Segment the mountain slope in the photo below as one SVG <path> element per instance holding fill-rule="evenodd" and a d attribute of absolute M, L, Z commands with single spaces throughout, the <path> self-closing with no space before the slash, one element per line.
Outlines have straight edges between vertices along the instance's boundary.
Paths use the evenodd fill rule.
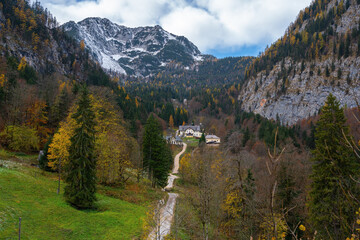
<path fill-rule="evenodd" d="M 77 90 L 78 83 L 87 83 L 88 85 L 115 86 L 116 82 L 111 80 L 101 67 L 89 58 L 89 52 L 58 28 L 58 24 L 53 16 L 37 2 L 30 5 L 26 0 L 0 0 L 0 127 L 0 132 L 8 125 L 20 125 L 29 124 L 29 111 L 34 108 L 42 108 L 46 115 L 46 132 L 42 136 L 47 136 L 48 130 L 54 131 L 64 116 L 61 114 L 57 116 L 56 104 L 65 85 L 66 89 L 62 104 L 66 114 L 68 104 L 73 100 L 73 95 Z M 37 117 L 32 120 L 41 118 Z"/>
<path fill-rule="evenodd" d="M 296 21 L 288 29 L 285 35 L 264 52 L 261 56 L 256 59 L 246 72 L 247 81 L 239 97 L 243 110 L 252 111 L 268 118 L 278 119 L 283 123 L 292 124 L 301 119 L 318 113 L 319 109 L 323 105 L 328 94 L 332 93 L 340 100 L 342 105 L 349 107 L 357 106 L 355 100 L 360 98 L 360 87 L 359 83 L 360 73 L 360 27 L 359 23 L 360 13 L 360 1 L 316 0 L 310 6 L 300 13 Z"/>
<path fill-rule="evenodd" d="M 94 60 L 98 61 L 103 68 L 120 73 L 141 76 L 147 76 L 158 72 L 171 63 L 175 64 L 179 63 L 185 68 L 193 67 L 196 62 L 202 60 L 201 54 L 197 47 L 184 37 L 171 34 L 166 31 L 159 26 L 151 27 L 147 27 L 129 28 L 115 24 L 107 19 L 95 18 L 88 18 L 77 23 L 72 21 L 64 24 L 62 27 L 67 34 L 73 37 L 79 42 L 84 40 L 85 45 L 90 51 Z"/>
<path fill-rule="evenodd" d="M 47 78 L 53 74 L 57 74 L 69 79 L 85 82 L 91 84 L 100 85 L 91 81 L 91 75 L 97 75 L 98 79 L 105 79 L 109 80 L 101 68 L 97 66 L 95 62 L 90 59 L 88 52 L 79 45 L 76 41 L 65 34 L 58 28 L 58 24 L 56 20 L 48 10 L 43 8 L 38 1 L 30 5 L 28 1 L 20 0 L 0 0 L 0 56 L 4 57 L 7 61 L 7 65 L 11 65 L 15 70 L 23 57 L 27 67 L 33 69 L 33 73 L 37 75 L 37 78 Z M 2 68 L 6 68 L 4 63 Z M 10 62 L 9 58 L 13 58 Z"/>

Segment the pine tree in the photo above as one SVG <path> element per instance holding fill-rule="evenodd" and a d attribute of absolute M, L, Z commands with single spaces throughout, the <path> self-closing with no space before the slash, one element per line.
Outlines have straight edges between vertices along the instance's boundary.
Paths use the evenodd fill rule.
<path fill-rule="evenodd" d="M 206 140 L 205 135 L 206 134 L 202 133 L 201 138 L 199 140 L 199 144 L 203 143 L 201 142 L 206 143 Z"/>
<path fill-rule="evenodd" d="M 145 131 L 143 141 L 143 168 L 148 174 L 150 180 L 151 178 L 153 187 L 157 185 L 163 187 L 166 185 L 170 164 L 172 160 L 171 151 L 163 138 L 161 132 L 161 128 L 159 123 L 152 114 L 151 114 L 147 120 L 145 127 Z"/>
<path fill-rule="evenodd" d="M 65 88 L 64 88 L 56 99 L 51 112 L 52 118 L 52 122 L 55 126 L 68 115 L 69 101 L 69 97 L 67 92 Z"/>
<path fill-rule="evenodd" d="M 242 144 L 244 148 L 247 142 L 250 138 L 250 132 L 248 126 L 245 131 L 243 136 L 242 143 Z"/>
<path fill-rule="evenodd" d="M 329 67 L 327 65 L 326 67 L 326 71 L 325 69 L 326 75 L 326 77 L 329 77 L 330 75 Z"/>
<path fill-rule="evenodd" d="M 86 87 L 82 87 L 80 99 L 79 98 L 77 111 L 73 116 L 78 126 L 71 138 L 71 144 L 69 148 L 69 164 L 65 170 L 66 172 L 65 181 L 67 184 L 64 194 L 67 202 L 80 209 L 92 208 L 96 199 L 95 195 L 96 189 L 96 162 L 93 153 L 95 142 L 95 124 L 94 120 L 95 116 L 92 110 L 88 91 Z"/>
<path fill-rule="evenodd" d="M 359 174 L 359 166 L 353 153 L 345 144 L 344 135 L 348 138 L 349 129 L 345 124 L 346 120 L 342 108 L 340 108 L 339 103 L 334 96 L 330 94 L 321 112 L 320 119 L 317 125 L 315 135 L 315 149 L 313 152 L 313 171 L 311 177 L 312 179 L 309 208 L 310 212 L 310 219 L 314 227 L 323 238 L 329 238 L 329 234 L 332 239 L 344 239 L 350 235 L 350 230 L 353 225 L 354 220 L 353 216 L 358 206 L 356 202 L 352 196 L 359 196 L 359 190 L 355 183 L 349 176 L 357 177 Z"/>

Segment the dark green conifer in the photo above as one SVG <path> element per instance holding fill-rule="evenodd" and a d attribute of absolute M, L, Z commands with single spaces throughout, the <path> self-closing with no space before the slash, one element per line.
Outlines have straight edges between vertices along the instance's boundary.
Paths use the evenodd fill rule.
<path fill-rule="evenodd" d="M 243 136 L 242 143 L 242 144 L 244 148 L 247 142 L 250 138 L 250 132 L 248 126 L 245 131 Z"/>
<path fill-rule="evenodd" d="M 171 151 L 163 138 L 161 132 L 161 128 L 159 123 L 153 115 L 151 113 L 146 123 L 143 141 L 143 169 L 147 172 L 149 177 L 152 181 L 153 188 L 157 185 L 162 187 L 166 186 L 169 169 L 172 161 Z"/>
<path fill-rule="evenodd" d="M 40 169 L 48 171 L 51 169 L 48 165 L 48 156 L 47 158 L 49 146 L 51 144 L 52 140 L 52 135 L 48 140 L 44 146 L 44 148 L 41 155 L 40 154 L 38 161 L 39 159 L 39 165 Z"/>
<path fill-rule="evenodd" d="M 57 126 L 61 120 L 62 121 L 65 117 L 66 118 L 68 114 L 69 104 L 70 106 L 69 96 L 65 88 L 64 88 L 57 97 L 51 109 L 51 117 L 50 122 L 51 122 L 53 126 Z"/>
<path fill-rule="evenodd" d="M 96 189 L 96 164 L 93 152 L 95 141 L 95 124 L 94 120 L 95 116 L 92 110 L 88 91 L 86 87 L 82 87 L 80 99 L 79 98 L 77 112 L 72 116 L 76 121 L 78 127 L 71 138 L 71 145 L 69 149 L 69 163 L 66 169 L 66 174 L 65 181 L 67 184 L 64 194 L 67 202 L 76 207 L 81 209 L 92 208 L 96 199 L 95 195 Z"/>
<path fill-rule="evenodd" d="M 315 139 L 316 146 L 313 152 L 313 171 L 311 177 L 313 181 L 311 185 L 309 208 L 310 212 L 310 219 L 313 224 L 314 229 L 316 229 L 321 237 L 325 239 L 344 239 L 351 234 L 351 227 L 353 226 L 355 213 L 358 205 L 353 196 L 359 196 L 359 189 L 350 176 L 356 178 L 359 174 L 359 166 L 353 153 L 345 144 L 344 135 L 348 138 L 349 128 L 345 126 L 346 120 L 342 108 L 340 108 L 339 103 L 334 96 L 330 94 L 321 112 L 320 119 L 317 124 L 315 135 Z"/>
<path fill-rule="evenodd" d="M 201 138 L 199 140 L 199 144 L 204 143 L 206 143 L 205 135 L 206 134 L 202 133 Z"/>

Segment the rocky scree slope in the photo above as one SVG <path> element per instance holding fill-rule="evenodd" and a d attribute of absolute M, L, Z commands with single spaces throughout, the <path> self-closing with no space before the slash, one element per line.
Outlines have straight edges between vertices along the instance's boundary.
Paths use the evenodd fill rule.
<path fill-rule="evenodd" d="M 294 124 L 299 120 L 317 114 L 330 92 L 336 96 L 342 106 L 356 107 L 356 99 L 360 101 L 360 25 L 359 21 L 360 15 L 360 8 L 359 1 L 350 0 L 346 1 L 331 0 L 322 2 L 317 0 L 312 5 L 301 12 L 295 23 L 290 26 L 286 34 L 258 57 L 247 71 L 247 80 L 238 99 L 242 102 L 242 108 L 247 111 L 255 112 L 267 118 L 280 120 L 284 124 Z"/>
<path fill-rule="evenodd" d="M 147 76 L 157 73 L 162 70 L 167 66 L 172 64 L 187 69 L 193 68 L 203 57 L 196 46 L 184 37 L 174 35 L 166 31 L 159 26 L 130 28 L 116 24 L 107 19 L 101 18 L 87 18 L 77 23 L 72 21 L 62 25 L 63 30 L 70 36 L 75 38 L 79 42 L 83 40 L 86 46 L 90 51 L 94 60 L 99 62 L 104 69 L 119 73 L 138 76 Z"/>

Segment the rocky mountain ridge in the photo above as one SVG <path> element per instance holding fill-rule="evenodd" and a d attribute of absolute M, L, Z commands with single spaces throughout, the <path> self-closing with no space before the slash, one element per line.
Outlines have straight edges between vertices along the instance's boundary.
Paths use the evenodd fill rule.
<path fill-rule="evenodd" d="M 314 43 L 306 51 L 317 56 L 312 58 L 306 56 L 296 59 L 290 56 L 281 57 L 271 68 L 255 71 L 248 79 L 243 88 L 238 100 L 242 102 L 242 108 L 247 111 L 255 112 L 267 118 L 280 120 L 284 124 L 293 124 L 300 120 L 317 114 L 324 103 L 329 93 L 334 94 L 343 106 L 356 107 L 356 100 L 360 100 L 360 75 L 359 36 L 360 28 L 359 24 L 360 10 L 359 1 L 345 1 L 331 0 L 323 11 L 318 14 L 314 13 L 318 18 L 320 14 L 328 13 L 333 8 L 346 8 L 340 16 L 335 15 L 334 19 L 330 19 L 330 24 L 324 27 L 325 31 L 315 32 Z M 298 26 L 290 26 L 287 34 L 273 45 L 280 45 L 294 37 L 296 46 L 297 34 L 302 36 L 306 34 L 306 29 L 311 29 L 310 22 L 316 22 L 316 17 L 304 21 Z M 270 49 L 258 58 L 258 63 L 275 52 Z M 330 39 L 324 43 L 322 37 Z M 310 10 L 305 10 L 300 16 Z M 328 32 L 333 32 L 333 35 L 328 35 Z M 278 53 L 280 48 L 275 48 Z M 260 65 L 254 65 L 256 69 Z M 340 53 L 345 51 L 345 55 Z"/>
<path fill-rule="evenodd" d="M 287 80 L 286 87 L 286 93 L 282 94 L 277 91 L 276 82 L 277 75 L 281 70 L 281 63 L 277 64 L 267 77 L 264 73 L 259 73 L 254 82 L 248 84 L 243 92 L 239 97 L 244 109 L 261 115 L 267 118 L 279 120 L 285 124 L 293 124 L 302 119 L 319 114 L 319 110 L 323 105 L 328 95 L 331 93 L 339 100 L 342 106 L 346 106 L 350 108 L 357 106 L 356 103 L 360 96 L 360 57 L 350 57 L 345 59 L 338 59 L 328 58 L 321 61 L 305 63 L 303 67 L 304 71 L 301 71 L 301 63 L 293 62 L 291 58 L 286 58 L 285 65 L 286 69 L 292 66 L 295 68 Z M 326 77 L 326 66 L 336 65 L 336 71 L 332 72 L 329 77 Z M 320 69 L 320 75 L 315 69 Z M 342 76 L 337 76 L 340 70 Z"/>
<path fill-rule="evenodd" d="M 87 18 L 77 23 L 71 21 L 61 26 L 68 35 L 75 38 L 79 42 L 83 40 L 87 49 L 89 49 L 93 59 L 98 62 L 105 69 L 118 73 L 139 76 L 148 76 L 157 73 L 169 65 L 173 64 L 186 69 L 193 68 L 197 62 L 202 61 L 203 57 L 197 47 L 186 38 L 181 36 L 174 35 L 166 31 L 159 26 L 130 28 L 116 24 L 105 18 Z"/>

